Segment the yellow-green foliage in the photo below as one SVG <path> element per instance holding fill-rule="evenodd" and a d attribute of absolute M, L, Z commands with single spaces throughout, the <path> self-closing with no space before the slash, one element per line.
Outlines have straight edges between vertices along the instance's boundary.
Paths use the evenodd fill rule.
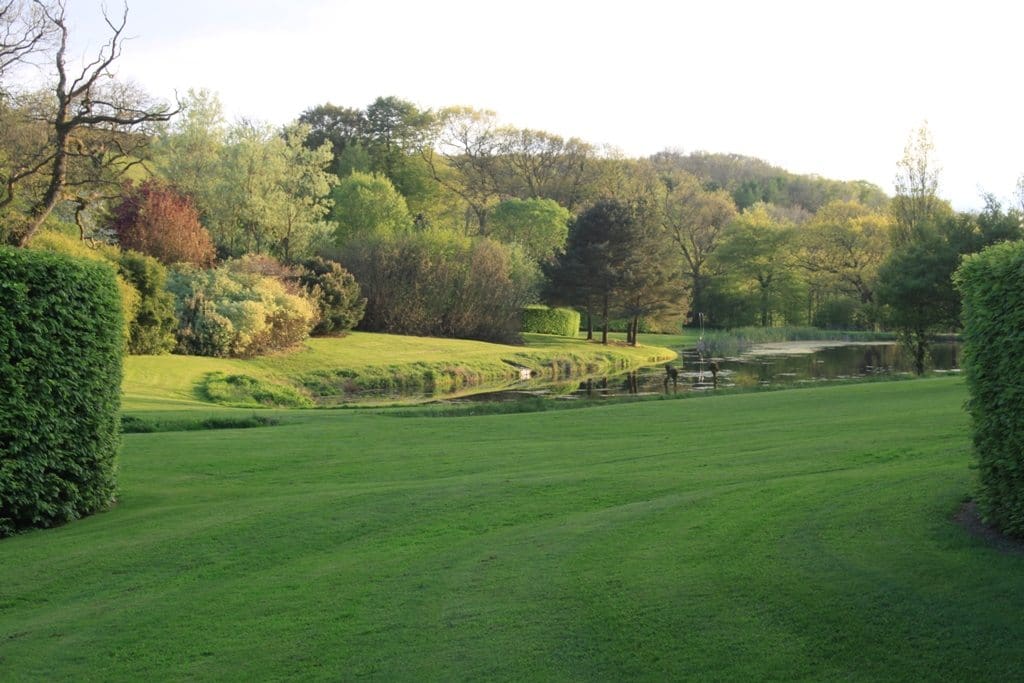
<path fill-rule="evenodd" d="M 0 252 L 0 537 L 31 527 L 51 527 L 103 509 L 112 502 L 115 489 L 115 459 L 119 443 L 118 418 L 123 347 L 121 310 L 112 266 L 49 252 L 1 247 Z"/>
<path fill-rule="evenodd" d="M 522 328 L 524 332 L 528 332 L 573 337 L 577 336 L 580 324 L 580 313 L 574 310 L 565 308 L 552 308 L 536 305 L 538 306 L 527 306 L 523 312 L 523 321 Z"/>
<path fill-rule="evenodd" d="M 181 268 L 172 272 L 168 287 L 175 295 L 180 326 L 177 333 L 178 348 L 181 352 L 195 355 L 249 357 L 293 346 L 307 337 L 317 318 L 317 308 L 307 297 L 288 291 L 283 283 L 275 278 L 247 271 L 237 262 L 229 262 L 213 270 Z"/>
<path fill-rule="evenodd" d="M 966 258 L 954 278 L 963 297 L 964 361 L 971 397 L 968 406 L 972 419 L 980 485 L 979 503 L 986 518 L 1007 533 L 1024 538 L 1024 393 L 1021 389 L 1024 371 L 1024 241 L 999 244 Z"/>

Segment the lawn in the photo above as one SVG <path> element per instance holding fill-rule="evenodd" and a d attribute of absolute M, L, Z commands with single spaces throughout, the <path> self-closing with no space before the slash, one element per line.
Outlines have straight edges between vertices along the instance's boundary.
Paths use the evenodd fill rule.
<path fill-rule="evenodd" d="M 122 458 L 120 503 L 109 512 L 56 529 L 0 541 L 0 678 L 6 681 L 69 680 L 681 680 L 1020 680 L 1024 674 L 1024 555 L 1004 553 L 971 536 L 951 520 L 972 487 L 963 384 L 958 378 L 931 379 L 602 405 L 586 409 L 475 417 L 401 417 L 402 411 L 265 411 L 282 422 L 267 428 L 126 435 Z"/>

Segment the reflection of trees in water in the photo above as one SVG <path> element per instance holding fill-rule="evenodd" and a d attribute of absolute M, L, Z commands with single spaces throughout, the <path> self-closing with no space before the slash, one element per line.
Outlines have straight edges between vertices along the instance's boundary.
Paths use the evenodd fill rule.
<path fill-rule="evenodd" d="M 836 347 L 809 354 L 753 358 L 745 360 L 719 360 L 725 384 L 745 388 L 754 388 L 760 385 L 788 384 L 811 380 L 832 380 L 845 377 L 870 376 L 910 371 L 909 367 L 895 344 Z M 582 394 L 594 396 L 666 391 L 666 371 L 664 365 L 654 365 L 630 372 L 603 378 L 592 378 L 577 385 Z M 680 392 L 703 388 L 712 382 L 708 359 L 702 365 L 698 356 L 683 354 L 678 361 Z M 955 344 L 935 344 L 934 368 L 947 369 L 956 367 L 957 355 Z M 675 387 L 669 379 L 667 391 L 672 392 Z"/>

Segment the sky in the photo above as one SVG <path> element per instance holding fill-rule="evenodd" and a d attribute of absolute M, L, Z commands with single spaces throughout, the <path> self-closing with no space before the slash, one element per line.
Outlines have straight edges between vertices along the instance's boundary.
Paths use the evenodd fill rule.
<path fill-rule="evenodd" d="M 128 0 L 128 41 L 114 71 L 165 100 L 200 87 L 218 93 L 228 115 L 284 124 L 319 103 L 363 108 L 379 96 L 395 95 L 428 109 L 460 104 L 495 111 L 503 123 L 577 137 L 639 158 L 666 149 L 752 155 L 794 172 L 873 182 L 892 195 L 897 163 L 912 132 L 927 123 L 941 171 L 939 193 L 959 210 L 980 209 L 982 191 L 1012 202 L 1017 179 L 1024 173 L 1023 97 L 1017 71 L 1024 4 L 1009 0 L 856 2 L 624 0 L 618 2 L 554 0 Z M 99 1 L 67 0 L 74 56 L 90 56 L 107 36 Z M 122 6 L 110 0 L 107 8 L 116 15 Z"/>

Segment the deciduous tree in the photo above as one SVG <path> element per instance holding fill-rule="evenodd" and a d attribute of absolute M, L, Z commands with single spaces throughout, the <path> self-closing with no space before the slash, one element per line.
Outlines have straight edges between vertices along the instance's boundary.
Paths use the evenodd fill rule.
<path fill-rule="evenodd" d="M 44 30 L 54 36 L 55 47 L 52 56 L 55 83 L 46 101 L 35 100 L 40 107 L 35 114 L 47 122 L 48 133 L 44 144 L 7 171 L 3 180 L 7 189 L 0 206 L 10 205 L 26 180 L 38 175 L 45 179 L 41 193 L 30 200 L 26 214 L 7 240 L 19 245 L 27 244 L 59 202 L 68 198 L 69 175 L 76 160 L 86 160 L 86 169 L 75 182 L 85 186 L 96 182 L 95 174 L 89 174 L 89 164 L 99 164 L 105 169 L 116 169 L 126 158 L 138 156 L 137 143 L 153 133 L 155 124 L 168 121 L 177 111 L 166 104 L 153 101 L 135 88 L 112 80 L 111 67 L 122 54 L 127 20 L 127 6 L 119 19 L 104 15 L 110 36 L 97 52 L 93 60 L 78 70 L 70 70 L 67 63 L 69 32 L 63 0 L 54 0 L 52 4 L 37 0 L 34 4 L 42 16 Z M 87 194 L 77 193 L 78 201 L 87 201 Z"/>

